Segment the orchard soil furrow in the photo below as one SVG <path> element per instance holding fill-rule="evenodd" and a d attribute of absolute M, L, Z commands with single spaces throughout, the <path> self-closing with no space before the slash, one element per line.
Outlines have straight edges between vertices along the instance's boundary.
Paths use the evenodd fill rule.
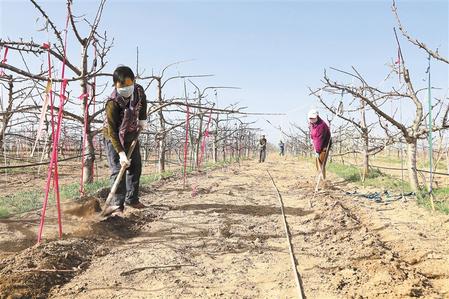
<path fill-rule="evenodd" d="M 270 171 L 283 198 L 297 266 L 307 298 L 449 298 L 449 217 L 444 215 L 434 214 L 418 206 L 411 198 L 406 202 L 398 200 L 378 203 L 345 194 L 356 190 L 360 193 L 370 191 L 353 185 L 349 185 L 332 176 L 330 186 L 314 195 L 315 171 L 312 164 L 292 158 L 270 157 L 265 164 L 249 161 L 189 177 L 184 188 L 182 179 L 173 179 L 160 182 L 146 189 L 140 200 L 149 207 L 143 210 L 126 210 L 124 218 L 115 217 L 101 221 L 98 217 L 98 207 L 94 198 L 65 206 L 64 221 L 65 234 L 62 240 L 56 240 L 56 224 L 54 211 L 50 210 L 46 238 L 42 244 L 34 245 L 39 215 L 34 212 L 0 221 L 0 293 L 2 298 L 206 298 L 214 297 L 233 298 L 295 298 L 297 293 L 277 195 L 266 172 Z M 309 199 L 314 204 L 309 208 Z"/>

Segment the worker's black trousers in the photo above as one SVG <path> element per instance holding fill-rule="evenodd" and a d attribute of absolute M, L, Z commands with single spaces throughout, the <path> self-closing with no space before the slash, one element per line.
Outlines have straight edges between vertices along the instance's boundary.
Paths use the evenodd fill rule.
<path fill-rule="evenodd" d="M 260 148 L 259 157 L 259 163 L 264 162 L 265 162 L 266 154 L 266 150 L 267 149 L 263 148 L 261 150 Z"/>
<path fill-rule="evenodd" d="M 131 204 L 137 203 L 139 199 L 138 195 L 139 191 L 139 184 L 142 168 L 142 166 L 139 141 L 137 143 L 131 156 L 131 164 L 127 169 L 119 184 L 116 192 L 111 201 L 110 205 L 116 205 L 123 209 L 124 207 L 124 203 Z M 105 148 L 111 173 L 110 177 L 111 185 L 112 186 L 121 169 L 119 154 L 118 154 L 109 140 L 105 140 Z M 131 143 L 125 145 L 125 152 L 127 153 Z"/>

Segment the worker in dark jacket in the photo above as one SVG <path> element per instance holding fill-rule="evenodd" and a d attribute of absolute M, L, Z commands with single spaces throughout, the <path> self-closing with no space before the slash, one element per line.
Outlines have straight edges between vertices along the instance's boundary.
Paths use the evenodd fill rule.
<path fill-rule="evenodd" d="M 262 135 L 261 139 L 259 141 L 259 163 L 261 163 L 265 162 L 266 155 L 267 139 L 266 140 L 265 135 Z"/>
<path fill-rule="evenodd" d="M 324 181 L 326 177 L 326 173 L 325 169 L 327 160 L 328 152 L 328 146 L 331 141 L 331 137 L 330 130 L 327 124 L 320 118 L 317 110 L 313 109 L 308 112 L 308 117 L 310 125 L 310 132 L 315 154 L 316 160 L 316 167 L 319 172 L 321 166 Z"/>
<path fill-rule="evenodd" d="M 284 156 L 285 154 L 285 145 L 283 141 L 281 139 L 279 143 L 279 148 L 280 152 L 279 154 L 280 156 Z"/>
<path fill-rule="evenodd" d="M 141 209 L 146 207 L 139 200 L 139 184 L 142 168 L 139 143 L 137 142 L 129 160 L 127 154 L 132 141 L 138 137 L 138 131 L 145 129 L 146 121 L 147 118 L 146 113 L 147 105 L 145 92 L 141 86 L 135 83 L 135 78 L 134 74 L 130 68 L 126 66 L 120 66 L 114 71 L 113 76 L 114 90 L 106 102 L 105 109 L 106 116 L 103 131 L 105 139 L 105 147 L 109 165 L 111 172 L 111 185 L 113 184 L 122 166 L 127 166 L 126 176 L 122 178 L 115 194 L 112 199 L 108 208 L 109 214 L 117 215 L 121 216 L 123 212 L 125 203 L 134 208 Z"/>

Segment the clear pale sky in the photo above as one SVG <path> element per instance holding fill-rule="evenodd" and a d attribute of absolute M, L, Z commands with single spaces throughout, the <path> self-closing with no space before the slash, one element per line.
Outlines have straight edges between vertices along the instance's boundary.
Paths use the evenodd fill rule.
<path fill-rule="evenodd" d="M 374 84 L 379 83 L 389 71 L 385 65 L 397 56 L 397 50 L 392 29 L 396 24 L 390 9 L 391 1 L 382 0 L 364 1 L 115 1 L 107 1 L 101 26 L 115 40 L 106 71 L 112 72 L 117 64 L 128 64 L 134 68 L 136 45 L 140 50 L 140 67 L 146 69 L 148 76 L 153 68 L 156 73 L 165 65 L 179 60 L 196 59 L 172 70 L 184 74 L 216 74 L 213 78 L 194 80 L 201 86 L 217 85 L 238 86 L 242 90 L 218 92 L 220 106 L 238 101 L 251 112 L 280 112 L 288 115 L 279 117 L 268 116 L 254 118 L 265 131 L 269 140 L 277 144 L 280 134 L 266 123 L 264 118 L 286 129 L 290 121 L 305 125 L 307 111 L 318 104 L 308 94 L 308 87 L 318 87 L 324 69 L 332 66 L 345 69 L 355 66 Z M 403 1 L 397 2 L 402 22 L 411 34 L 448 57 L 448 1 Z M 39 27 L 35 21 L 39 15 L 30 2 L 0 0 L 0 37 L 15 39 L 22 37 L 26 40 L 33 36 L 37 42 L 45 41 L 45 35 L 34 31 Z M 403 51 L 417 85 L 424 88 L 427 83 L 423 81 L 427 65 L 427 55 L 402 39 Z M 56 1 L 39 1 L 62 30 L 66 13 L 64 0 Z M 448 67 L 442 63 L 432 62 L 433 85 L 443 88 L 440 96 L 448 93 Z M 95 12 L 97 1 L 74 0 L 75 15 L 85 14 L 90 19 Z M 166 91 L 167 96 L 182 96 L 180 82 L 173 82 Z M 79 45 L 73 50 L 74 40 L 69 40 L 68 54 L 76 59 L 79 51 Z"/>

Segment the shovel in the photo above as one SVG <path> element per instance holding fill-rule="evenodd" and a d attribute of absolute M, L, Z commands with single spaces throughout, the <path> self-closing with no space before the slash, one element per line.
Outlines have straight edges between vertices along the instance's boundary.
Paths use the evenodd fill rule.
<path fill-rule="evenodd" d="M 115 205 L 111 206 L 110 203 L 116 192 L 120 182 L 127 169 L 130 166 L 123 165 L 120 170 L 113 184 L 106 200 L 105 203 L 104 207 L 100 215 L 104 217 L 107 217 L 118 209 L 119 209 L 119 206 Z M 130 158 L 138 141 L 140 131 L 139 129 L 138 134 L 134 140 L 132 142 L 128 151 L 127 156 L 128 160 L 131 162 Z"/>

